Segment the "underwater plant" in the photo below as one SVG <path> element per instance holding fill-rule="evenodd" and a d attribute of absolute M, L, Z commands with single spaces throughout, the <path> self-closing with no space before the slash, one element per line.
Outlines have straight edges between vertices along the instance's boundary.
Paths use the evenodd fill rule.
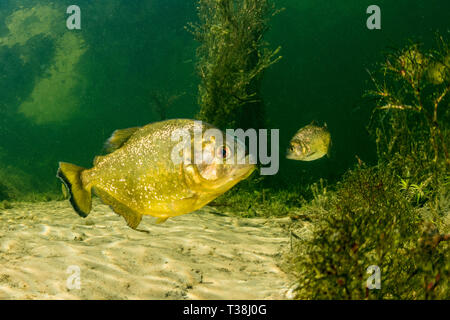
<path fill-rule="evenodd" d="M 159 116 L 159 120 L 166 120 L 167 118 L 167 112 L 177 100 L 181 97 L 187 93 L 183 92 L 178 94 L 171 94 L 171 95 L 165 92 L 161 91 L 153 91 L 151 92 L 150 93 L 150 99 L 152 103 L 154 110 L 158 115 Z"/>
<path fill-rule="evenodd" d="M 199 87 L 199 103 L 201 107 L 198 118 L 223 129 L 227 127 L 253 128 L 257 129 L 264 126 L 264 108 L 259 89 L 263 71 L 280 59 L 279 53 L 280 47 L 273 50 L 269 49 L 263 37 L 269 26 L 269 18 L 278 12 L 267 0 L 198 0 L 198 15 L 200 22 L 196 24 L 189 24 L 188 29 L 201 44 L 197 51 L 198 62 L 197 67 L 201 80 Z"/>
<path fill-rule="evenodd" d="M 402 49 L 391 52 L 375 74 L 371 74 L 375 89 L 368 91 L 367 95 L 376 98 L 376 103 L 368 129 L 375 136 L 379 161 L 388 165 L 388 169 L 398 176 L 403 183 L 400 187 L 409 195 L 415 194 L 414 201 L 423 203 L 425 197 L 433 200 L 437 194 L 437 187 L 442 181 L 442 177 L 448 170 L 450 166 L 450 160 L 448 151 L 450 146 L 450 112 L 449 108 L 450 72 L 450 52 L 448 41 L 442 36 L 438 36 L 436 48 L 427 50 L 421 45 L 413 43 Z"/>
<path fill-rule="evenodd" d="M 410 154 L 413 149 L 419 152 L 426 152 L 430 150 L 418 150 L 418 144 L 423 144 L 430 147 L 433 153 L 426 155 L 435 162 L 444 159 L 447 165 L 450 164 L 446 132 L 448 128 L 449 113 L 450 67 L 450 50 L 447 41 L 441 36 L 438 41 L 438 48 L 426 51 L 417 43 L 409 45 L 405 48 L 390 53 L 378 71 L 381 78 L 377 79 L 371 74 L 376 89 L 368 91 L 368 95 L 375 97 L 377 101 L 372 120 L 369 127 L 375 134 L 377 138 L 378 154 L 382 159 L 391 157 L 395 152 L 404 155 Z"/>
<path fill-rule="evenodd" d="M 28 174 L 21 170 L 10 165 L 6 164 L 2 162 L 0 172 L 0 202 L 5 201 L 15 201 L 23 198 L 25 194 L 31 191 L 32 177 Z"/>
<path fill-rule="evenodd" d="M 294 186 L 292 189 L 276 188 L 264 188 L 256 181 L 249 180 L 243 183 L 243 187 L 236 187 L 213 201 L 208 206 L 217 207 L 234 215 L 247 218 L 260 217 L 285 217 L 289 215 L 301 206 L 305 201 L 303 197 L 298 195 L 302 193 L 298 190 L 298 186 Z"/>
<path fill-rule="evenodd" d="M 448 182 L 450 129 L 449 125 L 450 53 L 447 40 L 439 36 L 437 48 L 428 50 L 415 43 L 390 53 L 377 72 L 370 74 L 376 89 L 368 92 L 368 96 L 375 97 L 376 103 L 368 128 L 375 137 L 379 162 L 377 166 L 368 167 L 358 158 L 359 165 L 345 174 L 343 180 L 336 185 L 336 190 L 327 192 L 325 197 L 315 192 L 315 199 L 300 209 L 311 220 L 306 231 L 299 227 L 299 233 L 308 236 L 297 237 L 296 251 L 290 255 L 291 269 L 298 276 L 297 297 L 304 299 L 447 299 L 450 295 L 449 277 L 450 273 L 450 262 L 448 258 L 450 234 L 449 186 Z M 378 266 L 381 273 L 381 289 L 369 289 L 367 280 L 371 274 L 367 273 L 370 266 Z"/>
<path fill-rule="evenodd" d="M 301 299 L 443 299 L 448 298 L 450 290 L 449 284 L 448 235 L 444 234 L 446 230 L 440 230 L 425 220 L 404 196 L 397 186 L 397 179 L 382 167 L 368 167 L 362 166 L 349 171 L 338 185 L 334 195 L 328 197 L 328 205 L 321 204 L 322 211 L 314 208 L 318 205 L 311 204 L 309 210 L 313 210 L 311 236 L 298 239 L 296 249 L 291 261 L 294 265 L 298 280 L 297 297 Z M 367 286 L 367 269 L 371 266 L 379 266 L 381 273 L 381 289 L 369 290 Z"/>

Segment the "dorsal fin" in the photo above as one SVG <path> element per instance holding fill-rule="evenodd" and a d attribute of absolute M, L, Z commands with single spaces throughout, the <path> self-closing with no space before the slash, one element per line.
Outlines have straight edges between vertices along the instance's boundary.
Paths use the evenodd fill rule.
<path fill-rule="evenodd" d="M 93 161 L 93 165 L 96 166 L 106 157 L 104 156 L 96 156 Z"/>
<path fill-rule="evenodd" d="M 129 139 L 140 127 L 134 127 L 130 128 L 117 130 L 114 131 L 112 135 L 106 142 L 104 148 L 106 152 L 110 153 L 118 149 L 124 145 Z"/>

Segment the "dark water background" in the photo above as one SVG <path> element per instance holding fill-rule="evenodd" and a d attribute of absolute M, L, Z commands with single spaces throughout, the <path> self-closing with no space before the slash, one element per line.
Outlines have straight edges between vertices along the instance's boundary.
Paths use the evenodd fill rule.
<path fill-rule="evenodd" d="M 22 179 L 23 193 L 56 190 L 60 187 L 55 177 L 58 161 L 65 161 L 89 167 L 94 156 L 100 152 L 104 142 L 115 129 L 141 125 L 159 120 L 151 95 L 152 91 L 166 96 L 181 95 L 167 112 L 168 118 L 193 118 L 198 111 L 197 98 L 198 79 L 195 68 L 195 50 L 198 45 L 184 28 L 188 22 L 197 21 L 194 0 L 108 0 L 46 1 L 16 0 L 0 0 L 0 40 L 9 37 L 8 18 L 14 11 L 49 5 L 59 13 L 53 18 L 56 24 L 65 28 L 67 7 L 72 4 L 80 6 L 82 14 L 82 30 L 38 33 L 25 42 L 9 46 L 0 41 L 0 179 Z M 277 182 L 282 183 L 310 182 L 322 178 L 334 182 L 356 162 L 355 154 L 368 163 L 376 163 L 375 144 L 365 130 L 370 114 L 371 102 L 362 98 L 364 91 L 372 87 L 366 69 L 373 69 L 389 48 L 401 48 L 411 39 L 433 45 L 436 31 L 446 33 L 449 29 L 450 2 L 443 0 L 345 0 L 275 0 L 277 8 L 285 7 L 284 11 L 272 19 L 272 28 L 265 37 L 272 47 L 282 46 L 283 59 L 265 73 L 262 87 L 270 128 L 280 128 L 281 166 Z M 67 33 L 76 33 L 78 38 L 84 40 L 84 52 L 74 63 L 73 72 L 57 79 L 48 91 L 49 96 L 65 92 L 49 109 L 53 111 L 42 120 L 36 111 L 33 117 L 21 111 L 21 104 L 30 99 L 33 91 L 40 81 L 51 76 L 49 72 L 58 52 L 64 52 L 65 41 L 58 41 Z M 284 160 L 284 149 L 295 131 L 313 120 L 327 123 L 332 135 L 332 157 L 308 163 Z M 371 31 L 366 28 L 367 7 L 373 4 L 380 6 L 382 15 L 382 30 Z M 63 88 L 66 80 L 74 83 L 66 93 Z M 70 105 L 71 111 L 69 117 L 64 110 Z"/>

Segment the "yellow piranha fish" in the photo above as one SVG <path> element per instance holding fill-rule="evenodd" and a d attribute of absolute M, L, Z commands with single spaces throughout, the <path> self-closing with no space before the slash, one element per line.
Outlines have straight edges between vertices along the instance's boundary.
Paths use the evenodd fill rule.
<path fill-rule="evenodd" d="M 256 167 L 246 153 L 244 144 L 233 136 L 227 135 L 210 125 L 189 119 L 174 119 L 149 124 L 145 126 L 115 131 L 106 144 L 110 153 L 104 156 L 96 156 L 92 169 L 87 169 L 68 163 L 60 162 L 57 174 L 69 191 L 71 204 L 76 212 L 84 218 L 88 215 L 92 208 L 91 195 L 92 191 L 115 212 L 123 217 L 131 228 L 136 229 L 144 215 L 158 217 L 157 223 L 163 222 L 169 218 L 198 210 L 251 174 Z M 209 134 L 211 130 L 217 134 Z M 184 139 L 181 143 L 180 137 Z"/>
<path fill-rule="evenodd" d="M 314 121 L 313 122 L 297 131 L 297 132 L 291 140 L 287 152 L 286 157 L 293 160 L 310 161 L 316 160 L 323 157 L 325 155 L 329 155 L 331 143 L 331 137 L 326 124 L 322 127 L 317 126 Z"/>

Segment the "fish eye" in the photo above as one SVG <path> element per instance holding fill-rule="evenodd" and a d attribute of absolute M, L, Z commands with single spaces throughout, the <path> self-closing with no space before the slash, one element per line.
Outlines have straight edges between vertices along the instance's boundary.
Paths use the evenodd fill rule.
<path fill-rule="evenodd" d="M 222 158 L 225 159 L 230 156 L 230 149 L 226 146 L 222 146 L 224 147 L 219 148 L 217 152 L 217 155 Z"/>

